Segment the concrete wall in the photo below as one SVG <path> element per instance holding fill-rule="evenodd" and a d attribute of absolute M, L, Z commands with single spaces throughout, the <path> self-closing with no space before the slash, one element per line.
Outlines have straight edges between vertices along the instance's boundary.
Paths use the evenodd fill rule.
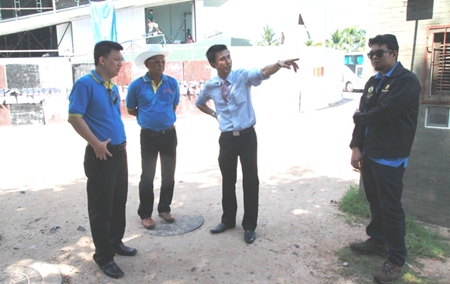
<path fill-rule="evenodd" d="M 417 133 L 413 146 L 409 166 L 406 170 L 404 181 L 404 193 L 403 202 L 405 210 L 420 220 L 444 226 L 450 227 L 450 177 L 449 173 L 450 150 L 450 130 L 425 128 L 425 109 L 431 104 L 421 104 Z M 434 25 L 450 25 L 450 5 L 448 0 L 402 1 L 380 0 L 382 1 L 370 1 L 369 13 L 368 17 L 371 24 L 367 31 L 367 38 L 380 34 L 391 33 L 396 35 L 400 45 L 399 59 L 405 67 L 412 70 L 422 83 L 422 72 L 429 73 L 429 67 L 423 65 L 427 43 L 426 32 L 428 27 Z M 407 20 L 415 17 L 421 20 Z M 365 70 L 371 70 L 369 65 Z M 408 9 L 408 4 L 412 9 Z"/>
<path fill-rule="evenodd" d="M 404 184 L 405 188 L 403 202 L 406 209 L 420 220 L 443 226 L 450 227 L 450 183 L 449 166 L 450 156 L 449 152 L 450 144 L 450 130 L 446 129 L 436 129 L 424 128 L 425 108 L 423 104 L 420 109 L 419 121 L 419 125 L 413 147 L 408 168 L 406 170 Z"/>

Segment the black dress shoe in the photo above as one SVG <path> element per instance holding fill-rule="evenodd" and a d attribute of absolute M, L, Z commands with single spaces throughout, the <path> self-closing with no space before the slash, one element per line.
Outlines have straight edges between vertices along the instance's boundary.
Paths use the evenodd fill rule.
<path fill-rule="evenodd" d="M 124 273 L 117 265 L 114 261 L 111 261 L 102 266 L 100 265 L 99 264 L 100 269 L 108 276 L 117 279 L 123 276 L 124 274 Z"/>
<path fill-rule="evenodd" d="M 250 230 L 246 230 L 244 234 L 244 238 L 246 243 L 250 244 L 254 242 L 256 238 L 255 235 L 254 231 Z"/>
<path fill-rule="evenodd" d="M 216 234 L 221 233 L 230 228 L 234 228 L 234 226 L 230 227 L 223 223 L 220 223 L 220 224 L 210 230 L 210 231 L 212 234 Z"/>
<path fill-rule="evenodd" d="M 123 243 L 117 246 L 113 246 L 114 252 L 117 254 L 124 256 L 132 256 L 136 255 L 137 251 L 135 248 L 128 247 L 126 246 Z"/>

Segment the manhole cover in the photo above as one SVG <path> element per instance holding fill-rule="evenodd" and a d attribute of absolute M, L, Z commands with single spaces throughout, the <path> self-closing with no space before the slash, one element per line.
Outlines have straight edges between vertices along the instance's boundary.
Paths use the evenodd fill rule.
<path fill-rule="evenodd" d="M 0 282 L 2 284 L 43 284 L 41 283 L 50 284 L 62 284 L 62 277 L 58 270 L 52 265 L 44 262 L 39 262 L 28 260 L 22 260 L 7 267 L 1 271 Z"/>
<path fill-rule="evenodd" d="M 176 215 L 174 223 L 168 223 L 163 221 L 157 222 L 155 228 L 151 230 L 146 230 L 145 233 L 150 235 L 157 236 L 171 236 L 183 234 L 195 230 L 203 224 L 204 220 L 202 216 Z"/>
<path fill-rule="evenodd" d="M 31 267 L 21 266 L 10 266 L 1 274 L 6 273 L 0 278 L 0 283 L 17 284 L 37 284 L 42 282 L 42 278 L 39 272 Z"/>

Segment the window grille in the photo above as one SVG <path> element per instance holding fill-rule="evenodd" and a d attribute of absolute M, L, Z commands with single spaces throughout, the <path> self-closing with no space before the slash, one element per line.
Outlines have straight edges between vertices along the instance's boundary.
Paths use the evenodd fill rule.
<path fill-rule="evenodd" d="M 422 77 L 422 84 L 424 87 L 424 91 L 422 95 L 422 102 L 425 103 L 446 104 L 450 104 L 450 25 L 442 26 L 429 27 L 427 30 L 427 40 L 426 51 L 424 55 L 424 65 Z"/>

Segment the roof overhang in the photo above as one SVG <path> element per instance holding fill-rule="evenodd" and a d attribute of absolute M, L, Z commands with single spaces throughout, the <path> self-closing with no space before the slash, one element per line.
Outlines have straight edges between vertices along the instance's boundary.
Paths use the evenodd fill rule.
<path fill-rule="evenodd" d="M 204 0 L 204 6 L 207 7 L 218 7 L 222 5 L 228 1 L 229 0 Z"/>

